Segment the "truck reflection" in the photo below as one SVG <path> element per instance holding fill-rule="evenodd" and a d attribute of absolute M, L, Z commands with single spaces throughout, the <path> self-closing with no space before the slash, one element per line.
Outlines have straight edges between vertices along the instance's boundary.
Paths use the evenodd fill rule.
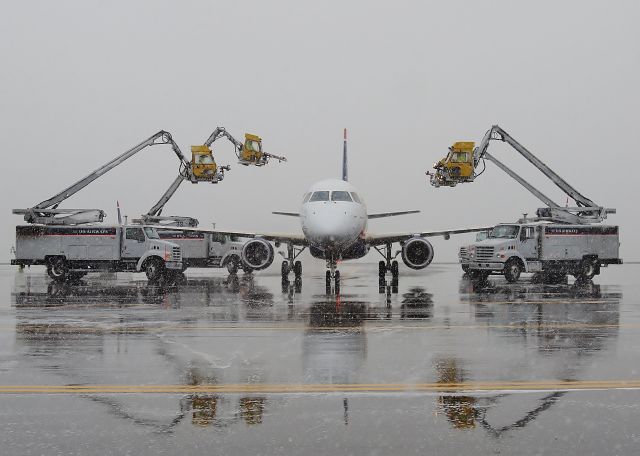
<path fill-rule="evenodd" d="M 488 333 L 500 337 L 501 345 L 514 343 L 532 348 L 528 352 L 536 356 L 518 364 L 520 379 L 542 378 L 561 381 L 580 380 L 583 374 L 593 362 L 592 356 L 606 356 L 606 352 L 618 337 L 619 327 L 619 308 L 622 294 L 613 289 L 596 285 L 591 282 L 553 285 L 535 284 L 523 284 L 498 286 L 491 284 L 478 293 L 469 287 L 468 281 L 462 280 L 460 286 L 461 300 L 470 302 L 476 322 L 487 325 Z M 513 394 L 501 394 L 489 396 L 479 396 L 444 394 L 438 398 L 438 407 L 455 429 L 469 429 L 479 426 L 496 439 L 512 430 L 525 427 L 536 419 L 540 414 L 554 406 L 567 393 L 559 391 L 545 394 L 533 401 L 529 409 L 525 409 L 532 396 L 512 400 Z M 454 358 L 442 357 L 435 366 L 438 383 L 463 383 L 473 376 L 470 366 L 472 362 Z M 507 424 L 496 425 L 491 421 L 504 421 L 501 413 L 504 404 L 504 410 L 523 409 L 519 417 Z M 508 359 L 501 360 L 508 363 Z"/>

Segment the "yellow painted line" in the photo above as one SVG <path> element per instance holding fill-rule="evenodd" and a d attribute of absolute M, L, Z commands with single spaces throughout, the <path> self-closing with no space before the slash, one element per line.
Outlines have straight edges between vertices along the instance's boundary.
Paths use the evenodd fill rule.
<path fill-rule="evenodd" d="M 640 389 L 640 380 L 598 380 L 590 381 L 498 381 L 451 383 L 420 383 L 416 384 L 398 383 L 350 384 L 246 384 L 172 385 L 0 385 L 0 394 L 147 394 L 151 393 L 174 394 L 226 394 L 313 393 L 356 392 L 365 393 L 440 392 L 532 391 L 602 390 L 629 389 Z"/>

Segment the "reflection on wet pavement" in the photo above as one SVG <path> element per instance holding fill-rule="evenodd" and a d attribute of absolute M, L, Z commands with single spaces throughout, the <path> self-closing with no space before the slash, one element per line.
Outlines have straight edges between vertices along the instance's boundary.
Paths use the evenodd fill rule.
<path fill-rule="evenodd" d="M 566 397 L 588 397 L 592 407 L 612 406 L 611 424 L 627 419 L 630 411 L 615 404 L 637 404 L 634 391 L 640 388 L 636 350 L 640 326 L 633 264 L 622 273 L 600 276 L 595 283 L 544 285 L 525 280 L 513 285 L 498 279 L 479 284 L 466 279 L 454 266 L 435 265 L 425 272 L 402 275 L 396 294 L 379 294 L 369 264 L 344 267 L 343 295 L 326 294 L 321 277 L 305 277 L 302 283 L 282 284 L 278 275 L 213 275 L 197 271 L 168 284 L 156 286 L 129 274 L 88 279 L 69 284 L 51 283 L 43 272 L 17 272 L 6 266 L 2 276 L 8 302 L 1 309 L 0 398 L 11 411 L 21 401 L 70 403 L 126 436 L 131 425 L 155 435 L 193 436 L 184 428 L 216 429 L 218 442 L 225 448 L 259 448 L 252 433 L 268 424 L 265 453 L 313 449 L 313 439 L 306 429 L 339 432 L 339 439 L 384 453 L 392 447 L 415 453 L 428 432 L 431 442 L 448 440 L 447 453 L 469 453 L 467 446 L 451 443 L 450 431 L 472 435 L 481 453 L 493 450 L 508 435 L 541 437 L 572 428 L 571 421 L 598 422 L 596 414 Z M 46 418 L 38 407 L 20 406 L 18 414 L 36 423 Z M 373 433 L 384 433 L 383 421 L 404 434 L 382 444 Z M 40 449 L 62 450 L 68 446 L 58 438 L 42 439 Z M 284 428 L 292 428 L 300 446 L 287 446 L 288 438 Z M 124 446 L 149 453 L 158 448 L 130 443 Z M 343 435 L 341 429 L 356 427 L 360 433 Z M 567 446 L 576 455 L 581 445 Z"/>

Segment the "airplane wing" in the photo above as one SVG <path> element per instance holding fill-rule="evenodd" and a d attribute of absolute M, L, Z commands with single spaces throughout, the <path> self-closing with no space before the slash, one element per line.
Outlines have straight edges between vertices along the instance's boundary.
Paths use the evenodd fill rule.
<path fill-rule="evenodd" d="M 380 213 L 372 214 L 368 214 L 368 219 L 373 219 L 386 217 L 390 217 L 409 214 L 419 213 L 421 211 L 417 210 L 410 210 L 408 211 L 392 212 Z"/>
<path fill-rule="evenodd" d="M 295 217 L 299 217 L 300 215 L 299 213 L 285 212 L 279 211 L 275 211 L 271 214 L 279 215 Z"/>
<path fill-rule="evenodd" d="M 181 231 L 185 231 L 209 233 L 249 238 L 259 238 L 278 243 L 290 243 L 299 246 L 307 246 L 308 242 L 302 233 L 260 233 L 241 231 L 217 229 L 192 228 L 188 227 L 151 226 L 157 229 L 164 229 L 162 230 L 172 229 Z"/>
<path fill-rule="evenodd" d="M 424 232 L 408 233 L 375 234 L 366 234 L 364 238 L 367 243 L 372 246 L 404 241 L 414 237 L 425 237 L 442 236 L 448 239 L 449 236 L 453 234 L 458 234 L 491 230 L 493 226 L 491 227 L 480 227 L 448 230 Z"/>

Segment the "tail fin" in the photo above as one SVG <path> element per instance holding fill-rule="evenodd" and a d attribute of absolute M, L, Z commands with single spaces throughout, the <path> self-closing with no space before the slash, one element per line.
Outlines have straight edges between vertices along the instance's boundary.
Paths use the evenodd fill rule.
<path fill-rule="evenodd" d="M 347 130 L 345 127 L 344 132 L 343 154 L 342 180 L 344 181 L 348 181 L 348 171 L 347 150 Z"/>

